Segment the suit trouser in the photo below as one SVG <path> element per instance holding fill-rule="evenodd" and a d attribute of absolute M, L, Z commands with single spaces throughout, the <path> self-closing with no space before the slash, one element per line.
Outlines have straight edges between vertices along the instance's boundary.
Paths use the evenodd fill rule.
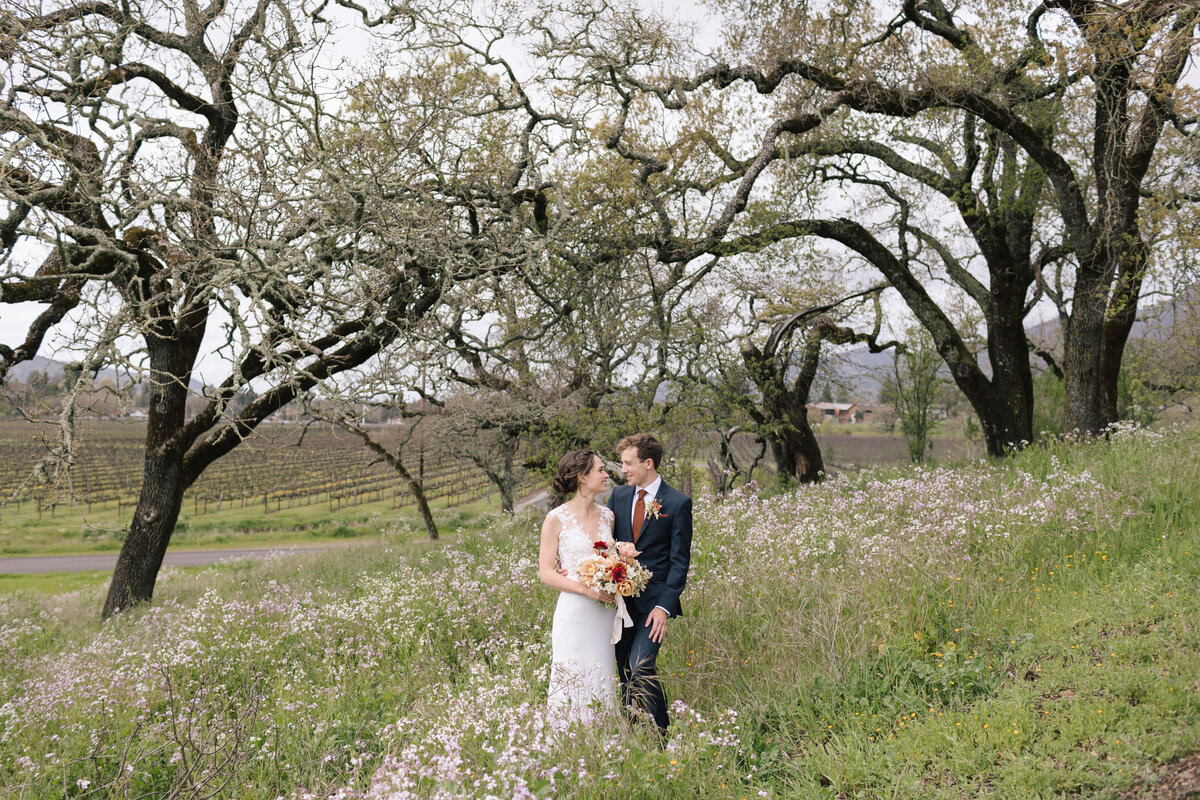
<path fill-rule="evenodd" d="M 650 714 L 661 731 L 665 733 L 669 722 L 665 694 L 657 674 L 656 660 L 661 644 L 650 640 L 650 628 L 645 626 L 648 613 L 641 613 L 629 604 L 628 609 L 634 626 L 624 628 L 621 638 L 615 648 L 619 676 L 621 681 L 623 702 L 627 706 L 634 705 Z"/>

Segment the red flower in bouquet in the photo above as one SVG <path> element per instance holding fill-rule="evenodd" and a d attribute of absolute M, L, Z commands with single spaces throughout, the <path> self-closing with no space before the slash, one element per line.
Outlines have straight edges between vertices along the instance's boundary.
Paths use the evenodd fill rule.
<path fill-rule="evenodd" d="M 593 542 L 593 548 L 596 550 L 607 550 L 608 544 L 602 540 Z"/>
<path fill-rule="evenodd" d="M 630 542 L 621 542 L 609 545 L 597 541 L 593 547 L 593 553 L 582 560 L 576 568 L 581 582 L 595 590 L 624 597 L 638 596 L 645 587 L 653 574 L 635 559 L 639 552 Z"/>

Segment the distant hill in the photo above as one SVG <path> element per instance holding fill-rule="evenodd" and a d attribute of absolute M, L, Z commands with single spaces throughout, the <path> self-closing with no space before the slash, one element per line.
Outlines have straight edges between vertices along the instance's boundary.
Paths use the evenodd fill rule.
<path fill-rule="evenodd" d="M 837 357 L 836 368 L 852 399 L 862 402 L 876 402 L 882 385 L 879 377 L 891 371 L 894 357 L 892 350 L 873 354 L 864 345 L 841 352 Z M 1130 340 L 1164 340 L 1170 337 L 1175 327 L 1200 315 L 1200 285 L 1183 292 L 1178 297 L 1162 301 L 1141 309 L 1130 333 Z M 1028 325 L 1026 331 L 1031 341 L 1057 357 L 1061 356 L 1063 345 L 1063 330 L 1059 319 L 1053 319 Z M 985 353 L 980 355 L 981 369 L 990 376 L 992 370 Z"/>
<path fill-rule="evenodd" d="M 35 355 L 33 359 L 18 364 L 9 371 L 7 379 L 27 384 L 34 373 L 45 372 L 51 382 L 57 382 L 65 375 L 65 363 Z M 118 386 L 123 386 L 131 382 L 128 374 L 109 368 L 99 370 L 96 379 L 97 384 L 106 378 L 110 379 Z M 203 384 L 193 379 L 189 385 L 193 392 L 200 392 L 203 388 Z"/>
<path fill-rule="evenodd" d="M 46 372 L 50 381 L 56 381 L 62 378 L 64 371 L 63 365 L 53 360 L 37 356 L 32 359 L 18 364 L 9 371 L 7 379 L 27 383 L 32 375 L 37 372 Z"/>
<path fill-rule="evenodd" d="M 1138 316 L 1130 331 L 1130 341 L 1146 340 L 1165 341 L 1174 334 L 1177 326 L 1189 323 L 1200 314 L 1200 286 L 1184 291 L 1177 297 L 1161 301 L 1139 310 Z M 1027 333 L 1031 341 L 1056 356 L 1060 356 L 1063 348 L 1063 328 L 1060 320 L 1056 317 L 1038 324 L 1027 326 Z"/>
<path fill-rule="evenodd" d="M 832 364 L 844 384 L 849 399 L 860 402 L 871 403 L 877 402 L 882 386 L 881 378 L 891 371 L 894 358 L 894 353 L 890 350 L 879 353 L 872 353 L 865 345 L 849 349 L 837 355 L 836 362 Z"/>

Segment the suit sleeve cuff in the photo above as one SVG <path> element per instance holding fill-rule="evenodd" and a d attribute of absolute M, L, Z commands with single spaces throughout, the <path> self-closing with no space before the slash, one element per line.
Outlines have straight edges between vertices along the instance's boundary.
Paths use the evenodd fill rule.
<path fill-rule="evenodd" d="M 664 607 L 660 605 L 656 605 L 655 608 L 661 609 L 666 613 L 668 618 L 672 616 L 671 612 Z"/>

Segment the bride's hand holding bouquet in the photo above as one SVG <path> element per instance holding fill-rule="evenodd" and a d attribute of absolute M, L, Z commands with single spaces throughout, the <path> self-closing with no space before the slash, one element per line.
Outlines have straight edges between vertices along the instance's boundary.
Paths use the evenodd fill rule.
<path fill-rule="evenodd" d="M 620 542 L 610 545 L 603 541 L 593 543 L 594 553 L 580 562 L 577 569 L 581 583 L 597 592 L 619 598 L 639 596 L 652 576 L 652 572 L 641 565 L 635 558 L 641 553 L 630 542 Z"/>

